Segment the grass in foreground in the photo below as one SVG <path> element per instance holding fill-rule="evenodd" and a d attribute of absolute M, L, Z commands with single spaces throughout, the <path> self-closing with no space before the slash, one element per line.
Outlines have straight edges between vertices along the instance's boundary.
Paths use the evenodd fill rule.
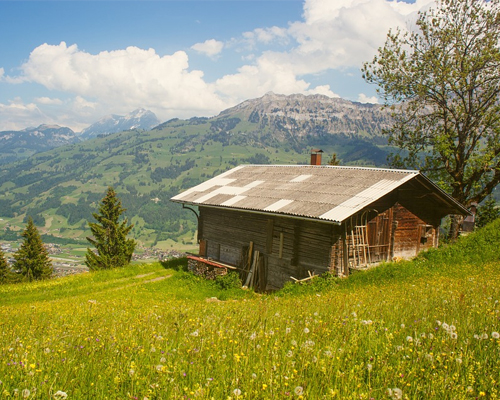
<path fill-rule="evenodd" d="M 411 262 L 385 265 L 343 280 L 322 278 L 312 285 L 296 286 L 275 294 L 261 296 L 237 289 L 220 289 L 231 284 L 204 282 L 182 271 L 179 265 L 142 265 L 32 284 L 0 287 L 0 396 L 44 399 L 67 395 L 67 399 L 330 399 L 448 399 L 499 398 L 500 362 L 500 313 L 499 262 L 500 225 L 499 221 L 482 231 L 463 239 L 458 244 L 428 253 Z"/>

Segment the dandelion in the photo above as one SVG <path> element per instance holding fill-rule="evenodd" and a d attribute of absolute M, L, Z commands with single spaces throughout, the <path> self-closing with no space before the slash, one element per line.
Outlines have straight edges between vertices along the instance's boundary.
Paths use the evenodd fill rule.
<path fill-rule="evenodd" d="M 198 330 L 195 330 L 195 331 L 190 334 L 190 335 L 194 337 L 198 337 L 199 335 L 199 334 Z"/>
<path fill-rule="evenodd" d="M 412 341 L 413 343 L 413 337 L 412 336 L 408 336 L 407 335 L 406 340 L 411 343 Z"/>
<path fill-rule="evenodd" d="M 303 329 L 305 330 L 303 330 L 305 334 L 307 334 L 311 331 L 307 328 L 307 327 Z"/>
<path fill-rule="evenodd" d="M 455 332 L 456 331 L 456 327 L 454 325 L 450 325 L 449 328 L 449 329 L 451 332 Z"/>
<path fill-rule="evenodd" d="M 256 379 L 257 377 L 258 376 L 254 373 L 252 373 L 251 377 L 252 375 L 252 379 Z"/>
<path fill-rule="evenodd" d="M 455 332 L 451 332 L 450 334 L 450 338 L 456 340 L 458 337 L 457 333 Z"/>
<path fill-rule="evenodd" d="M 448 331 L 450 330 L 450 328 L 448 324 L 446 323 L 442 323 L 441 327 L 445 330 Z"/>
<path fill-rule="evenodd" d="M 156 366 L 156 370 L 160 372 L 162 371 L 163 367 L 164 366 L 160 364 Z"/>
<path fill-rule="evenodd" d="M 428 336 L 428 338 L 432 340 L 434 337 L 435 336 L 431 333 L 429 333 Z"/>
<path fill-rule="evenodd" d="M 493 339 L 498 339 L 500 338 L 500 334 L 497 332 L 493 332 L 492 331 L 491 336 Z"/>
<path fill-rule="evenodd" d="M 461 358 L 457 358 L 456 361 L 458 364 L 462 364 L 462 359 Z"/>
<path fill-rule="evenodd" d="M 486 333 L 484 333 L 481 335 L 481 339 L 486 340 L 488 339 L 488 334 Z"/>
<path fill-rule="evenodd" d="M 285 330 L 286 335 L 287 334 L 291 333 L 291 328 L 287 327 Z"/>
<path fill-rule="evenodd" d="M 357 318 L 357 313 L 356 312 L 352 312 L 351 315 L 355 318 Z"/>
<path fill-rule="evenodd" d="M 256 333 L 255 332 L 253 333 L 252 334 L 249 338 L 251 339 L 249 340 L 255 340 L 256 336 Z"/>
<path fill-rule="evenodd" d="M 436 320 L 437 325 L 440 326 L 441 326 L 442 322 L 440 320 Z"/>
<path fill-rule="evenodd" d="M 30 391 L 29 389 L 24 389 L 22 392 L 22 396 L 23 398 L 27 398 L 29 397 L 31 392 Z"/>
<path fill-rule="evenodd" d="M 129 375 L 132 376 L 135 374 L 135 370 L 134 369 L 130 369 L 129 371 Z"/>
<path fill-rule="evenodd" d="M 293 352 L 290 350 L 289 350 L 286 355 L 288 357 L 292 357 L 293 356 Z"/>
<path fill-rule="evenodd" d="M 373 368 L 372 364 L 367 364 L 367 369 L 370 373 L 371 372 Z"/>
<path fill-rule="evenodd" d="M 303 388 L 302 386 L 298 386 L 294 389 L 294 393 L 299 396 L 302 396 L 304 392 Z"/>
<path fill-rule="evenodd" d="M 399 400 L 402 399 L 402 390 L 398 388 L 389 389 L 387 391 L 388 396 L 395 400 Z"/>
<path fill-rule="evenodd" d="M 400 325 L 403 330 L 405 328 L 405 324 L 403 323 Z"/>
<path fill-rule="evenodd" d="M 62 400 L 67 399 L 68 396 L 66 392 L 60 390 L 56 392 L 53 397 L 58 400 Z"/>
<path fill-rule="evenodd" d="M 240 389 L 238 388 L 237 388 L 233 390 L 233 394 L 237 397 L 239 397 L 241 394 L 242 393 Z"/>

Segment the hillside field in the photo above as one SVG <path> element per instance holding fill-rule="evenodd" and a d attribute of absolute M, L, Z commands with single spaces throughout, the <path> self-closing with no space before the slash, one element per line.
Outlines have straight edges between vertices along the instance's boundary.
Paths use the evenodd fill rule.
<path fill-rule="evenodd" d="M 459 240 L 457 244 L 428 252 L 409 262 L 389 263 L 344 279 L 321 277 L 306 285 L 289 285 L 279 292 L 261 295 L 236 287 L 230 276 L 217 281 L 204 281 L 184 271 L 185 260 L 161 264 L 134 265 L 124 269 L 83 274 L 49 281 L 0 287 L 0 398 L 54 399 L 402 399 L 498 399 L 500 395 L 500 287 L 498 278 L 500 273 L 500 219 L 485 228 Z"/>

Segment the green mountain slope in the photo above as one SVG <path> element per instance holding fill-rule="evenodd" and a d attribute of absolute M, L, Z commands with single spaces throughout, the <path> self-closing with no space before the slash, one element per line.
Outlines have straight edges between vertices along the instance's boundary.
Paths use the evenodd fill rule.
<path fill-rule="evenodd" d="M 194 243 L 195 216 L 168 200 L 178 192 L 242 163 L 264 164 L 268 163 L 283 164 L 308 163 L 310 147 L 320 147 L 326 152 L 324 164 L 334 151 L 345 164 L 384 165 L 388 149 L 379 131 L 388 120 L 371 106 L 362 106 L 339 99 L 320 98 L 268 95 L 263 98 L 246 102 L 213 118 L 195 118 L 188 120 L 171 120 L 150 131 L 126 131 L 37 154 L 27 160 L 3 166 L 0 172 L 0 217 L 8 218 L 12 230 L 20 229 L 26 215 L 31 215 L 44 234 L 82 240 L 88 235 L 87 224 L 98 201 L 104 196 L 107 186 L 113 186 L 127 209 L 126 215 L 135 225 L 132 236 L 147 245 L 174 239 L 181 242 Z M 321 109 L 346 117 L 341 121 L 326 121 L 324 117 L 314 119 L 310 115 L 319 115 Z M 302 107 L 296 102 L 302 99 Z"/>

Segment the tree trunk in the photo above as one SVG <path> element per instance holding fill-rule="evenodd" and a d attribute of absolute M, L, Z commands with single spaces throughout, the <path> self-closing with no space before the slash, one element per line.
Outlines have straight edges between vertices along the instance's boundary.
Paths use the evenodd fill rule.
<path fill-rule="evenodd" d="M 448 237 L 450 240 L 454 240 L 458 237 L 460 230 L 461 224 L 463 220 L 463 216 L 459 215 L 451 215 L 451 222 Z"/>

